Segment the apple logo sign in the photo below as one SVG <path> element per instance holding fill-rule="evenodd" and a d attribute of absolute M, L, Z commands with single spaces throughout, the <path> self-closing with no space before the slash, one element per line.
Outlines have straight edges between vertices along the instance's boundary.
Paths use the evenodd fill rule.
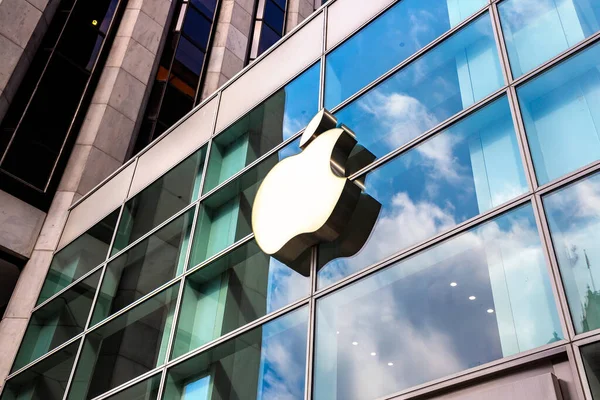
<path fill-rule="evenodd" d="M 252 211 L 252 227 L 257 243 L 261 250 L 293 268 L 295 260 L 310 247 L 320 243 L 339 242 L 340 251 L 335 256 L 351 256 L 360 250 L 368 238 L 382 206 L 374 199 L 363 192 L 364 182 L 359 179 L 351 181 L 348 177 L 373 161 L 376 157 L 363 147 L 358 145 L 355 134 L 348 128 L 342 125 L 338 127 L 338 120 L 324 108 L 309 123 L 301 138 L 301 153 L 283 160 L 274 166 L 264 179 L 257 192 Z M 309 275 L 309 271 L 301 270 L 302 275 Z"/>

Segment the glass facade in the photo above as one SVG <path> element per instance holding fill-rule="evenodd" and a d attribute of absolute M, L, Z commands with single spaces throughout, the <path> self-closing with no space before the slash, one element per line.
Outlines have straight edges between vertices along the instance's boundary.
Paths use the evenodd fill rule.
<path fill-rule="evenodd" d="M 214 134 L 207 143 L 133 197 L 91 229 L 54 254 L 52 265 L 1 399 L 27 399 L 48 389 L 46 398 L 100 399 L 373 399 L 432 388 L 431 382 L 451 381 L 520 366 L 521 360 L 554 352 L 568 357 L 564 346 L 572 344 L 593 395 L 599 397 L 597 343 L 600 326 L 599 284 L 600 154 L 596 99 L 599 37 L 594 24 L 600 2 L 579 0 L 427 1 L 402 0 L 394 3 L 361 29 L 307 64 L 304 70 L 245 110 L 246 114 Z M 288 265 L 275 260 L 258 247 L 251 226 L 252 209 L 260 184 L 277 163 L 300 152 L 300 134 L 321 105 L 328 107 L 374 157 L 364 168 L 350 176 L 381 206 L 369 237 L 357 253 L 337 242 L 319 244 Z"/>
<path fill-rule="evenodd" d="M 403 145 L 454 115 L 501 88 L 504 82 L 492 29 L 492 22 L 487 12 L 385 80 L 336 113 L 336 117 L 355 132 L 360 143 L 378 158 Z"/>
<path fill-rule="evenodd" d="M 531 206 L 527 205 L 507 213 L 463 234 L 380 271 L 317 301 L 317 313 L 315 359 L 315 399 L 373 399 L 504 357 L 512 355 L 562 339 L 561 329 L 550 285 L 540 240 Z"/>

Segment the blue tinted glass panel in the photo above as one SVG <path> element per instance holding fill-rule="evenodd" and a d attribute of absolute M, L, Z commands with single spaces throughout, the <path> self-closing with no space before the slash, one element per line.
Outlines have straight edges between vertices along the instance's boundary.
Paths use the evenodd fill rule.
<path fill-rule="evenodd" d="M 260 35 L 258 50 L 257 57 L 267 50 L 277 42 L 281 38 L 281 34 L 277 33 L 273 30 L 267 25 L 263 23 L 261 30 Z"/>
<path fill-rule="evenodd" d="M 315 400 L 370 400 L 382 396 L 560 340 L 563 336 L 549 279 L 543 251 L 531 206 L 527 205 L 510 212 L 331 294 L 317 302 L 315 365 Z"/>
<path fill-rule="evenodd" d="M 518 77 L 593 34 L 600 29 L 600 3 L 596 0 L 508 0 L 500 3 L 498 7 L 503 30 L 513 75 Z"/>
<path fill-rule="evenodd" d="M 287 1 L 288 0 L 274 0 L 274 1 L 281 9 L 285 9 Z"/>
<path fill-rule="evenodd" d="M 356 133 L 360 143 L 379 158 L 416 137 L 498 89 L 504 84 L 489 15 L 485 14 L 424 55 L 405 67 L 337 113 L 338 120 L 346 125 Z"/>
<path fill-rule="evenodd" d="M 550 228 L 553 243 L 576 332 L 580 333 L 600 328 L 600 175 L 596 174 L 547 196 L 543 200 Z"/>
<path fill-rule="evenodd" d="M 325 107 L 331 109 L 444 33 L 487 4 L 487 0 L 460 0 L 456 1 L 440 0 L 404 0 L 399 2 L 326 57 L 327 59 Z"/>
<path fill-rule="evenodd" d="M 264 14 L 263 19 L 273 30 L 281 35 L 283 34 L 284 18 L 284 11 L 280 8 L 272 1 L 267 0 L 265 4 Z"/>
<path fill-rule="evenodd" d="M 196 7 L 204 14 L 208 17 L 212 19 L 215 10 L 216 4 L 216 0 L 191 0 L 191 3 Z"/>
<path fill-rule="evenodd" d="M 600 119 L 600 45 L 597 44 L 578 54 L 517 89 L 518 97 L 539 184 L 544 184 L 599 159 L 600 155 L 600 139 L 599 135 Z"/>
<path fill-rule="evenodd" d="M 178 61 L 182 64 L 190 71 L 196 75 L 199 76 L 201 72 L 204 58 L 204 53 L 184 37 L 181 37 L 178 45 L 175 57 Z"/>
<path fill-rule="evenodd" d="M 206 18 L 192 8 L 188 8 L 183 26 L 183 33 L 189 37 L 196 45 L 202 49 L 206 49 L 211 26 L 211 22 Z"/>
<path fill-rule="evenodd" d="M 366 191 L 382 205 L 377 222 L 366 245 L 354 257 L 338 258 L 342 250 L 332 244 L 322 245 L 319 254 L 319 265 L 326 265 L 319 271 L 318 284 L 322 288 L 379 261 L 411 245 L 447 230 L 466 220 L 497 206 L 527 191 L 526 181 L 507 99 L 503 97 L 452 126 L 446 130 L 370 173 L 366 178 Z"/>

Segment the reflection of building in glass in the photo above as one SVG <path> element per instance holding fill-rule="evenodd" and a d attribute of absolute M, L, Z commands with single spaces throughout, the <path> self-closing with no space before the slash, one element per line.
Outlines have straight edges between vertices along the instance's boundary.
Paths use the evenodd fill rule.
<path fill-rule="evenodd" d="M 600 398 L 600 0 L 403 0 L 385 1 L 329 0 L 122 0 L 5 0 L 0 2 L 0 395 L 0 400 L 27 399 L 263 400 L 314 399 L 544 399 L 587 400 Z M 355 147 L 326 155 L 327 167 L 360 190 L 347 211 L 334 241 L 307 242 L 303 253 L 293 261 L 279 260 L 262 251 L 251 221 L 259 189 L 274 167 L 299 156 L 308 123 L 323 108 L 338 120 L 327 129 L 344 126 Z M 300 194 L 271 206 L 283 211 L 272 226 L 276 235 L 299 215 L 308 223 L 319 207 L 302 208 Z M 311 204 L 324 205 L 330 186 L 312 191 Z M 302 171 L 295 168 L 278 190 L 292 187 Z"/>

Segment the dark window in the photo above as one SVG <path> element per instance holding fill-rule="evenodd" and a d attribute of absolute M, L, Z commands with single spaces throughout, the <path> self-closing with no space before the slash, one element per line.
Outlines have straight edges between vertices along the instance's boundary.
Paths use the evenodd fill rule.
<path fill-rule="evenodd" d="M 102 51 L 110 47 L 107 43 L 107 32 L 120 4 L 120 0 L 100 0 L 91 2 L 80 0 L 75 2 L 66 0 L 61 3 L 15 96 L 0 127 L 0 175 L 3 189 L 43 209 L 48 207 L 69 155 L 73 140 L 71 133 L 77 130 L 87 109 L 85 105 L 94 89 L 100 67 L 96 67 Z"/>
<path fill-rule="evenodd" d="M 192 0 L 188 3 L 180 0 L 179 8 L 179 15 L 174 16 L 169 36 L 161 57 L 161 62 L 146 110 L 144 118 L 130 155 L 136 154 L 190 111 L 201 100 L 199 94 L 207 57 L 206 53 L 208 48 L 216 9 L 216 0 Z M 185 13 L 181 31 L 177 31 L 177 25 L 181 17 L 181 13 Z"/>
<path fill-rule="evenodd" d="M 284 23 L 285 3 L 282 7 L 278 5 L 273 1 L 266 0 L 265 7 L 263 19 L 273 30 L 281 35 L 283 34 Z"/>
<path fill-rule="evenodd" d="M 258 57 L 276 43 L 284 35 L 285 27 L 285 15 L 287 0 L 265 0 L 264 9 L 258 11 L 255 24 L 255 30 L 259 30 L 257 36 L 255 31 L 254 40 L 250 56 L 250 61 Z"/>

